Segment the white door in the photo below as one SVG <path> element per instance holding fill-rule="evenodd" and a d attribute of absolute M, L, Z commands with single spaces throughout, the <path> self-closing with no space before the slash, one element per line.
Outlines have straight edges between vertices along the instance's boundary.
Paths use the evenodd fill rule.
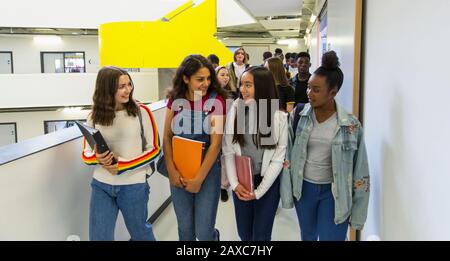
<path fill-rule="evenodd" d="M 0 123 L 0 147 L 6 145 L 16 143 L 16 128 L 15 123 Z"/>
<path fill-rule="evenodd" d="M 12 72 L 12 53 L 8 52 L 0 52 L 0 74 L 11 74 Z"/>

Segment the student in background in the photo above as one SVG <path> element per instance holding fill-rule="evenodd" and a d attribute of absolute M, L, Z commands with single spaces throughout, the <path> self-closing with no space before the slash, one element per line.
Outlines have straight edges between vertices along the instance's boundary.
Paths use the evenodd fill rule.
<path fill-rule="evenodd" d="M 287 72 L 288 70 L 289 72 L 289 62 L 292 54 L 289 52 L 285 54 L 285 64 L 284 62 L 283 66 Z"/>
<path fill-rule="evenodd" d="M 230 77 L 227 68 L 223 66 L 220 66 L 215 68 L 217 78 L 220 85 L 222 89 L 223 89 L 227 92 L 228 98 L 235 99 L 238 97 L 235 87 L 231 85 Z M 224 202 L 228 201 L 229 196 L 228 195 L 228 191 L 227 191 L 230 185 L 227 176 L 226 177 L 225 165 L 223 161 L 223 157 L 221 157 L 221 194 L 220 199 Z"/>
<path fill-rule="evenodd" d="M 233 197 L 238 233 L 242 241 L 270 241 L 274 220 L 280 198 L 279 184 L 279 175 L 285 156 L 288 134 L 287 114 L 271 106 L 271 99 L 279 99 L 272 75 L 265 67 L 257 67 L 251 67 L 244 72 L 241 79 L 240 98 L 233 103 L 227 115 L 225 136 L 222 148 L 228 178 L 234 192 Z M 235 155 L 241 156 L 247 156 L 251 158 L 254 187 L 255 191 L 249 191 L 240 184 L 237 178 L 235 160 Z M 261 133 L 267 127 L 271 128 L 269 133 Z M 257 106 L 267 100 L 268 106 Z M 244 122 L 237 123 L 238 119 Z M 240 129 L 238 126 L 246 126 Z"/>
<path fill-rule="evenodd" d="M 224 66 L 220 66 L 215 68 L 217 79 L 220 86 L 223 89 L 228 93 L 228 98 L 233 99 L 239 98 L 238 97 L 237 88 L 233 85 L 230 79 L 230 75 L 228 69 Z"/>
<path fill-rule="evenodd" d="M 245 69 L 249 67 L 249 65 L 247 62 L 245 49 L 241 47 L 237 49 L 236 49 L 234 53 L 234 62 L 231 62 L 226 66 L 230 74 L 230 80 L 232 84 L 238 88 L 239 88 L 240 84 L 239 83 L 240 78 Z"/>
<path fill-rule="evenodd" d="M 90 205 L 89 222 L 89 240 L 114 240 L 114 231 L 119 210 L 122 214 L 132 241 L 143 240 L 155 240 L 151 224 L 147 222 L 148 214 L 149 186 L 145 176 L 151 171 L 149 165 L 160 153 L 158 134 L 156 123 L 149 108 L 144 105 L 138 105 L 133 98 L 134 87 L 130 75 L 123 69 L 108 66 L 103 68 L 98 72 L 93 100 L 93 108 L 87 119 L 87 124 L 99 130 L 111 150 L 100 154 L 89 146 L 84 139 L 82 158 L 85 163 L 91 165 L 96 165 L 91 185 L 92 189 Z M 113 159 L 117 160 L 117 164 L 112 164 Z M 144 137 L 140 137 L 143 130 Z M 141 114 L 141 121 L 138 119 Z"/>
<path fill-rule="evenodd" d="M 262 62 L 261 66 L 264 66 L 264 64 L 267 59 L 272 57 L 272 53 L 269 51 L 267 51 L 263 53 L 263 64 Z"/>
<path fill-rule="evenodd" d="M 286 63 L 288 66 L 287 65 L 287 70 L 289 73 L 289 80 L 293 79 L 293 78 L 298 72 L 298 68 L 296 59 L 297 55 L 296 53 L 290 53 L 290 55 L 289 59 L 285 58 L 287 59 Z"/>
<path fill-rule="evenodd" d="M 173 83 L 173 88 L 169 95 L 166 113 L 163 144 L 165 161 L 169 176 L 171 193 L 178 224 L 178 232 L 180 241 L 192 241 L 197 239 L 203 241 L 219 240 L 219 231 L 214 229 L 220 192 L 220 166 L 218 158 L 221 147 L 225 109 L 226 92 L 220 87 L 211 64 L 202 55 L 189 55 L 183 61 L 177 70 Z M 205 142 L 205 154 L 200 168 L 194 179 L 184 179 L 173 164 L 172 137 L 175 135 L 186 138 Z M 183 125 L 191 127 L 187 131 Z"/>
<path fill-rule="evenodd" d="M 280 59 L 275 57 L 271 57 L 265 62 L 265 66 L 273 75 L 277 89 L 279 94 L 280 102 L 280 110 L 287 112 L 291 112 L 293 108 L 295 102 L 294 89 L 290 86 L 287 78 L 285 72 L 283 65 Z"/>
<path fill-rule="evenodd" d="M 288 207 L 295 204 L 299 222 L 302 240 L 328 240 L 345 241 L 349 224 L 356 230 L 361 230 L 366 220 L 369 198 L 369 171 L 366 151 L 361 123 L 336 102 L 335 97 L 342 85 L 344 78 L 343 73 L 339 67 L 339 61 L 335 52 L 331 51 L 324 54 L 322 58 L 322 65 L 314 73 L 309 80 L 307 93 L 310 103 L 306 105 L 300 114 L 292 117 L 299 117 L 298 124 L 295 131 L 295 140 L 290 155 L 290 176 L 283 175 L 281 190 L 283 206 Z"/>
<path fill-rule="evenodd" d="M 220 63 L 220 61 L 218 56 L 214 54 L 209 54 L 211 55 L 208 55 L 207 59 L 212 65 L 214 69 L 218 67 Z"/>
<path fill-rule="evenodd" d="M 274 51 L 274 55 L 272 56 L 280 58 L 283 62 L 284 61 L 284 57 L 282 49 L 278 48 L 277 47 Z"/>
<path fill-rule="evenodd" d="M 306 92 L 308 84 L 308 81 L 311 75 L 309 71 L 311 66 L 310 59 L 310 55 L 306 52 L 301 52 L 297 55 L 296 60 L 298 72 L 294 77 L 291 82 L 291 86 L 295 89 L 295 104 L 302 103 L 308 103 L 308 98 Z"/>

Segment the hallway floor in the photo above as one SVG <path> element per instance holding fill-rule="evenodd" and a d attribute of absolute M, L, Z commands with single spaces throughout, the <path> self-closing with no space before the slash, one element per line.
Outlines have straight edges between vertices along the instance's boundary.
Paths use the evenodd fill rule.
<path fill-rule="evenodd" d="M 282 209 L 280 205 L 277 211 L 272 234 L 272 241 L 291 241 L 300 240 L 300 236 L 299 227 L 296 214 L 294 209 Z M 216 228 L 218 228 L 220 232 L 221 241 L 240 241 L 239 237 L 237 233 L 233 202 L 231 194 L 229 200 L 226 202 L 219 201 L 218 212 L 216 222 Z M 177 224 L 173 204 L 170 204 L 154 223 L 153 227 L 156 239 L 159 241 L 178 241 Z"/>

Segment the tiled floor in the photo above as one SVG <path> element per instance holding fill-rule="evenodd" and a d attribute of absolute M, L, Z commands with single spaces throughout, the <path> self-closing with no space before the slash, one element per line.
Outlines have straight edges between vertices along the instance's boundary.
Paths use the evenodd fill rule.
<path fill-rule="evenodd" d="M 299 227 L 295 210 L 296 209 L 282 209 L 280 205 L 278 209 L 273 229 L 272 240 L 276 241 L 295 240 L 300 240 Z M 234 211 L 233 201 L 231 197 L 227 202 L 220 201 L 216 222 L 216 226 L 220 231 L 221 240 L 226 241 L 236 241 L 240 240 L 237 233 Z M 172 203 L 166 209 L 159 217 L 153 225 L 155 236 L 159 241 L 174 241 L 178 240 L 177 225 L 175 214 Z"/>

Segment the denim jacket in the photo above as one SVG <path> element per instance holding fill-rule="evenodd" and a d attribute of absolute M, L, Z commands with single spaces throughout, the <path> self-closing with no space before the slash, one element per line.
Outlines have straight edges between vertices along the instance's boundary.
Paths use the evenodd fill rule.
<path fill-rule="evenodd" d="M 332 192 L 335 202 L 335 214 L 334 223 L 339 224 L 350 218 L 350 223 L 353 228 L 359 230 L 363 228 L 367 215 L 369 196 L 369 172 L 367 155 L 363 135 L 363 130 L 359 121 L 352 115 L 346 112 L 344 108 L 336 103 L 338 128 L 332 142 L 332 171 L 333 177 L 332 188 Z M 300 117 L 297 129 L 295 132 L 295 141 L 292 142 L 293 133 L 292 124 L 294 115 L 290 114 L 290 139 L 288 143 L 288 152 L 285 158 L 290 161 L 290 166 L 284 169 L 281 178 L 281 194 L 282 206 L 285 208 L 292 208 L 294 200 L 299 200 L 302 194 L 303 174 L 305 164 L 307 156 L 307 147 L 313 126 L 312 116 L 313 110 L 310 104 L 306 104 L 304 109 L 300 113 Z"/>

